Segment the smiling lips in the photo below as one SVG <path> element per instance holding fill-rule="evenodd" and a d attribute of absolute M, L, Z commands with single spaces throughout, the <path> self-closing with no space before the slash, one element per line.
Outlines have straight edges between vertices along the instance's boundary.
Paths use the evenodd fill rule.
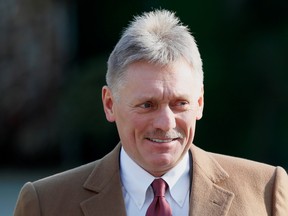
<path fill-rule="evenodd" d="M 177 140 L 184 138 L 184 133 L 182 132 L 178 129 L 179 130 L 174 130 L 167 132 L 165 132 L 161 130 L 156 130 L 152 132 L 146 134 L 145 139 L 146 139 L 152 142 L 157 143 L 169 143 L 174 141 Z"/>
<path fill-rule="evenodd" d="M 163 139 L 153 138 L 146 138 L 147 140 L 158 143 L 166 143 L 174 141 L 179 139 L 179 137 L 175 138 L 173 138 L 167 139 L 168 138 Z"/>

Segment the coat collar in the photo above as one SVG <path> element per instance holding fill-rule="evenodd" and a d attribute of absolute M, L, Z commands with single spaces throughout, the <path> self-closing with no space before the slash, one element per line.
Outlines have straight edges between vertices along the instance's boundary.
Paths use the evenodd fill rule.
<path fill-rule="evenodd" d="M 233 193 L 219 186 L 225 182 L 229 176 L 225 170 L 210 156 L 211 154 L 206 152 L 199 148 L 193 145 L 191 149 L 193 160 L 193 167 L 192 184 L 190 196 L 190 216 L 194 215 L 221 216 L 225 216 L 228 212 L 231 205 L 234 197 Z"/>
<path fill-rule="evenodd" d="M 223 188 L 219 185 L 225 181 L 229 176 L 221 166 L 208 153 L 193 145 L 192 145 L 191 149 L 193 160 L 192 184 L 190 196 L 190 216 L 195 215 L 202 215 L 225 216 L 229 210 L 231 204 L 234 197 L 233 193 Z M 119 161 L 119 156 L 121 144 L 118 144 L 113 151 L 103 158 L 103 159 L 96 162 L 96 166 L 83 186 L 87 190 L 91 191 L 92 196 L 80 204 L 85 216 L 102 215 L 117 215 L 122 216 L 126 215 L 125 206 L 122 192 L 122 188 L 120 176 Z"/>
<path fill-rule="evenodd" d="M 96 166 L 86 181 L 83 186 L 86 189 L 91 191 L 92 196 L 80 204 L 83 212 L 85 216 L 106 215 L 117 215 L 122 216 L 126 215 L 124 202 L 122 192 L 122 188 L 120 176 L 119 161 L 119 157 L 120 149 L 121 145 L 117 145 L 112 152 L 111 152 L 102 159 L 96 162 Z"/>

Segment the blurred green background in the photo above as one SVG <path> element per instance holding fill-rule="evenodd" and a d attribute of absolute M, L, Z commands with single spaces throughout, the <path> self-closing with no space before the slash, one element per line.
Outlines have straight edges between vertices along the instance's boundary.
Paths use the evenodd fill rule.
<path fill-rule="evenodd" d="M 67 0 L 12 0 L 0 0 L 0 180 L 0 191 L 1 181 L 9 182 L 9 176 L 14 179 L 22 179 L 13 189 L 18 192 L 20 185 L 26 181 L 69 168 L 100 158 L 114 147 L 119 142 L 115 125 L 107 122 L 102 108 L 101 89 L 105 82 L 106 62 L 123 29 L 134 16 L 154 8 L 163 8 L 175 11 L 183 23 L 189 26 L 197 41 L 204 64 L 205 82 L 205 106 L 203 119 L 198 122 L 195 143 L 205 150 L 237 156 L 288 168 L 287 146 L 288 112 L 288 0 L 200 0 L 190 1 L 180 0 L 176 1 L 128 0 L 117 1 Z M 42 175 L 33 173 L 40 170 Z M 11 200 L 15 202 L 15 195 Z"/>

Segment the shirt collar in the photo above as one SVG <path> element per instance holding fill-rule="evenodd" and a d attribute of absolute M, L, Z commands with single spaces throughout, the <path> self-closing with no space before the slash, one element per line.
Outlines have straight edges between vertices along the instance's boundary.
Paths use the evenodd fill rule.
<path fill-rule="evenodd" d="M 169 187 L 169 189 L 171 196 L 179 206 L 183 206 L 185 199 L 190 188 L 190 178 L 189 174 L 190 166 L 189 157 L 189 153 L 187 152 L 184 156 L 182 160 L 173 168 L 166 173 L 161 178 L 165 180 Z"/>
<path fill-rule="evenodd" d="M 121 148 L 120 159 L 120 168 L 122 184 L 129 195 L 134 201 L 140 210 L 142 208 L 145 201 L 147 188 L 148 188 L 155 178 L 136 163 L 130 158 L 123 148 Z M 179 206 L 183 206 L 184 200 L 189 190 L 190 184 L 189 167 L 190 169 L 189 156 L 188 152 L 183 158 L 174 168 L 170 170 L 164 175 L 161 178 L 165 180 L 169 186 L 171 196 Z"/>
<path fill-rule="evenodd" d="M 121 149 L 120 157 L 121 177 L 122 183 L 125 189 L 129 195 L 134 201 L 138 207 L 140 209 L 141 209 L 145 201 L 146 193 L 147 189 L 154 179 L 154 177 L 133 161 L 128 155 L 122 147 Z"/>

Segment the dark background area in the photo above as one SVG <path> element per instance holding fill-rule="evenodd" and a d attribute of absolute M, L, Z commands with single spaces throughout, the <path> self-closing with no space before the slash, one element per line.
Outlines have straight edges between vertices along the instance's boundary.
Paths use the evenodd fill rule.
<path fill-rule="evenodd" d="M 106 62 L 123 29 L 134 16 L 152 8 L 163 8 L 175 11 L 183 23 L 187 24 L 197 41 L 204 64 L 205 98 L 204 118 L 197 125 L 195 144 L 206 150 L 255 160 L 288 168 L 287 146 L 288 112 L 288 54 L 288 0 L 247 0 L 151 1 L 144 0 L 138 1 L 124 0 L 120 1 L 64 0 L 15 0 L 11 1 L 0 0 L 0 169 L 51 169 L 64 170 L 100 158 L 114 147 L 118 141 L 118 136 L 114 125 L 106 121 L 102 107 L 101 88 L 105 84 Z"/>

